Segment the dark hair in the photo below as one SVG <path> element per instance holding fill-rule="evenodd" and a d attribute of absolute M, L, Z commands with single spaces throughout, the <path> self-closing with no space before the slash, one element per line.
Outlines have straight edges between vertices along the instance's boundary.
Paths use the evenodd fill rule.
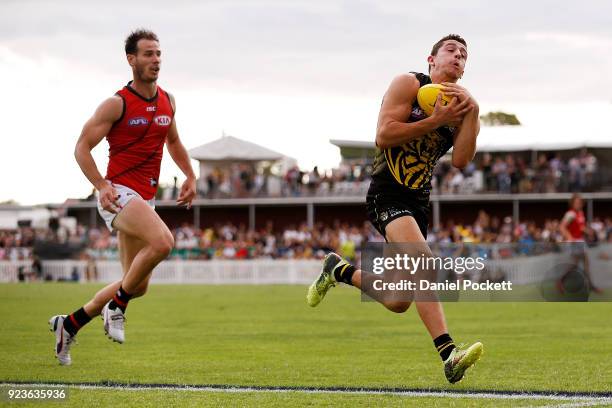
<path fill-rule="evenodd" d="M 573 193 L 569 201 L 569 206 L 572 210 L 573 209 L 575 201 L 579 199 L 582 199 L 581 195 L 578 193 Z"/>
<path fill-rule="evenodd" d="M 434 44 L 430 55 L 435 56 L 445 41 L 452 40 L 456 41 L 462 44 L 467 47 L 467 44 L 465 40 L 460 35 L 454 34 L 450 34 L 444 37 Z"/>
<path fill-rule="evenodd" d="M 149 30 L 143 29 L 137 29 L 128 36 L 125 41 L 125 49 L 126 55 L 129 54 L 136 55 L 138 50 L 137 45 L 139 40 L 143 39 L 155 41 L 159 42 L 157 35 L 153 32 Z"/>

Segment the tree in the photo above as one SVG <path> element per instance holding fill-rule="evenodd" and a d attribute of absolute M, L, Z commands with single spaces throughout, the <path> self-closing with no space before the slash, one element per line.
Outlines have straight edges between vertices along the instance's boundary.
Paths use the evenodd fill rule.
<path fill-rule="evenodd" d="M 503 112 L 490 112 L 479 117 L 485 126 L 503 126 L 507 125 L 514 126 L 521 125 L 521 124 L 516 115 Z"/>
<path fill-rule="evenodd" d="M 16 201 L 12 199 L 11 199 L 4 201 L 0 202 L 0 205 L 15 206 L 20 204 Z"/>

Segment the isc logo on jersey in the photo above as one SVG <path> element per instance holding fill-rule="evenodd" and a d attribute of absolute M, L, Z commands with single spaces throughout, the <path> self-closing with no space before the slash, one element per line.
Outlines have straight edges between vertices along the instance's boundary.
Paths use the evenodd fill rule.
<path fill-rule="evenodd" d="M 128 125 L 131 126 L 139 126 L 146 125 L 148 124 L 148 120 L 146 118 L 142 117 L 136 117 L 128 120 Z"/>
<path fill-rule="evenodd" d="M 159 115 L 161 116 L 157 116 L 154 118 L 154 122 L 159 126 L 169 126 L 171 122 L 172 119 L 169 116 L 165 115 Z"/>

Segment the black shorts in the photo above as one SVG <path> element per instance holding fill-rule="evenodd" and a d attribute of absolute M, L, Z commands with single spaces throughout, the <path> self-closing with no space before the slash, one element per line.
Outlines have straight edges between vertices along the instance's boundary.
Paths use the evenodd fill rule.
<path fill-rule="evenodd" d="M 382 235 L 386 239 L 385 229 L 388 224 L 397 219 L 404 216 L 410 216 L 414 218 L 424 238 L 426 238 L 430 212 L 428 199 L 427 201 L 380 193 L 368 194 L 366 198 L 366 207 L 369 220 Z"/>

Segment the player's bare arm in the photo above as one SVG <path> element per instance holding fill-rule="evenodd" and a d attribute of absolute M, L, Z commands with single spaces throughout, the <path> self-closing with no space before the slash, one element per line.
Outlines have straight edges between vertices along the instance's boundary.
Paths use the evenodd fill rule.
<path fill-rule="evenodd" d="M 574 240 L 568 228 L 569 224 L 574 220 L 574 217 L 572 213 L 569 212 L 565 214 L 565 215 L 562 219 L 559 225 L 559 230 L 563 236 L 564 240 L 569 242 Z"/>
<path fill-rule="evenodd" d="M 454 138 L 452 158 L 452 165 L 460 169 L 466 167 L 473 158 L 476 151 L 476 140 L 480 130 L 479 110 L 479 106 L 475 99 L 467 89 L 455 83 L 446 82 L 441 84 L 444 86 L 443 91 L 445 95 L 453 97 L 457 100 L 467 105 L 466 112 L 459 125 L 459 130 Z"/>
<path fill-rule="evenodd" d="M 182 185 L 177 202 L 178 205 L 184 205 L 189 208 L 196 194 L 196 178 L 192 168 L 188 154 L 186 149 L 180 140 L 175 119 L 173 119 L 169 129 L 166 141 L 166 146 L 171 157 L 184 174 L 186 176 L 186 180 Z M 174 112 L 176 112 L 176 104 L 173 95 L 169 94 L 170 99 Z"/>
<path fill-rule="evenodd" d="M 105 180 L 99 171 L 92 156 L 91 151 L 108 133 L 114 122 L 120 118 L 123 110 L 123 102 L 119 96 L 113 96 L 104 101 L 97 109 L 94 114 L 85 124 L 78 140 L 76 144 L 74 153 L 76 160 L 84 174 L 92 184 L 99 192 L 99 199 L 101 204 L 104 209 L 113 213 L 117 213 L 117 204 L 116 202 L 117 194 L 112 184 Z"/>
<path fill-rule="evenodd" d="M 437 127 L 434 122 L 429 118 L 418 122 L 406 123 L 410 115 L 412 107 L 420 86 L 418 79 L 413 74 L 406 74 L 395 77 L 384 96 L 378 119 L 376 139 L 376 145 L 380 148 L 388 148 L 400 145 L 422 136 L 432 131 Z"/>
<path fill-rule="evenodd" d="M 380 148 L 387 148 L 398 146 L 420 137 L 444 125 L 462 120 L 467 110 L 467 103 L 459 102 L 451 103 L 446 106 L 437 103 L 433 113 L 430 117 L 416 122 L 406 123 L 410 115 L 412 107 L 420 86 L 418 79 L 411 74 L 397 76 L 392 82 L 384 97 L 379 116 L 377 128 L 376 145 Z"/>

